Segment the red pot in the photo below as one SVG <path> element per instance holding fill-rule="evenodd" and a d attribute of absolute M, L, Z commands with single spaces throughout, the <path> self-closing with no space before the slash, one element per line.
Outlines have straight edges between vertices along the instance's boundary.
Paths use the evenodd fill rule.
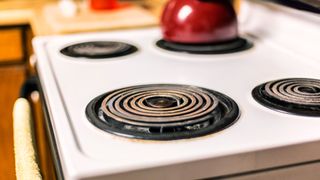
<path fill-rule="evenodd" d="M 118 3 L 117 0 L 90 0 L 90 5 L 91 9 L 98 10 L 114 9 L 118 7 Z"/>
<path fill-rule="evenodd" d="M 163 38 L 167 41 L 178 43 L 188 43 L 192 44 L 209 43 L 217 43 L 232 40 L 237 38 L 238 36 L 237 20 L 235 11 L 230 0 L 170 0 L 167 4 L 163 12 L 161 20 L 161 25 L 163 36 Z"/>

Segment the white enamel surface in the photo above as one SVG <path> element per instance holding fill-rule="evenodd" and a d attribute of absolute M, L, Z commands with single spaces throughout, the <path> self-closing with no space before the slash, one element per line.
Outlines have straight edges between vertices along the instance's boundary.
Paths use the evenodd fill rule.
<path fill-rule="evenodd" d="M 292 15 L 300 12 L 284 9 L 278 10 L 276 6 L 245 3 L 246 11 L 241 18 L 242 35 L 253 41 L 255 46 L 251 49 L 242 52 L 224 55 L 194 55 L 171 52 L 160 49 L 153 44 L 161 37 L 159 29 L 151 29 L 98 33 L 92 33 L 47 37 L 41 37 L 34 40 L 35 51 L 38 58 L 38 68 L 39 74 L 49 108 L 51 119 L 64 172 L 67 179 L 89 178 L 97 176 L 115 178 L 133 178 L 149 176 L 156 178 L 165 177 L 171 179 L 200 178 L 271 166 L 258 162 L 256 158 L 270 155 L 273 148 L 280 148 L 279 155 L 288 153 L 291 149 L 285 146 L 296 144 L 295 148 L 303 147 L 305 142 L 320 141 L 320 118 L 289 115 L 273 111 L 261 106 L 252 99 L 251 91 L 255 86 L 270 80 L 293 77 L 320 78 L 320 54 L 318 50 L 320 39 L 315 22 L 309 22 L 309 18 L 319 23 L 319 18 L 303 13 L 299 16 Z M 153 83 L 172 83 L 193 85 L 215 90 L 226 94 L 237 102 L 241 111 L 241 116 L 235 124 L 225 130 L 212 135 L 193 139 L 161 142 L 126 139 L 109 134 L 93 126 L 87 119 L 85 113 L 86 105 L 95 97 L 108 91 L 127 86 Z M 118 58 L 91 60 L 83 58 L 71 58 L 60 54 L 59 50 L 70 44 L 96 40 L 107 40 L 127 42 L 138 47 L 139 51 L 131 55 Z M 289 161 L 284 156 L 279 156 L 279 162 L 270 165 L 276 165 L 320 158 L 320 154 L 318 149 L 309 148 L 311 156 L 292 156 Z M 230 167 L 226 165 L 216 171 L 205 165 L 220 162 L 217 158 L 223 157 L 227 163 L 231 155 L 236 155 L 231 158 L 233 163 L 241 163 L 242 167 Z M 202 173 L 187 171 L 181 167 L 184 162 L 187 168 L 196 169 L 203 167 Z M 300 31 L 288 28 L 285 27 L 300 27 Z M 138 176 L 133 172 L 140 169 Z M 251 17 L 246 15 L 251 11 Z M 320 143 L 315 143 L 319 147 Z M 115 176 L 119 173 L 123 175 Z M 241 153 L 246 155 L 237 155 Z"/>

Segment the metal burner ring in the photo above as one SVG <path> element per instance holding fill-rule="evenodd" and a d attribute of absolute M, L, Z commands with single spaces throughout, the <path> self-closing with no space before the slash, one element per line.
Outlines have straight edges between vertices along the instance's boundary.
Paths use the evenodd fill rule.
<path fill-rule="evenodd" d="M 155 88 L 152 87 L 135 89 L 124 89 L 111 94 L 103 100 L 101 109 L 106 115 L 115 119 L 118 121 L 130 124 L 146 126 L 160 126 L 152 123 L 161 123 L 166 126 L 174 126 L 178 124 L 181 125 L 182 121 L 186 121 L 183 123 L 191 123 L 187 120 L 203 116 L 207 113 L 213 111 L 217 107 L 218 103 L 215 97 L 195 88 L 172 90 L 172 87 L 165 87 Z M 156 96 L 173 97 L 181 97 L 182 103 L 175 107 L 165 108 L 159 108 L 149 107 L 144 104 L 143 101 L 147 97 L 152 97 L 152 95 Z M 194 120 L 193 123 L 199 122 L 198 120 Z M 191 104 L 187 102 L 191 100 Z M 201 121 L 200 117 L 199 121 Z"/>
<path fill-rule="evenodd" d="M 277 81 L 272 81 L 266 84 L 265 89 L 266 91 L 269 95 L 284 101 L 293 103 L 297 104 L 312 105 L 319 105 L 320 103 L 320 83 L 319 81 L 311 79 L 283 79 L 285 80 Z M 303 88 L 310 89 L 314 89 L 315 91 L 314 93 L 310 92 L 302 92 L 298 89 L 302 89 Z M 318 88 L 319 92 L 315 92 Z"/>
<path fill-rule="evenodd" d="M 301 78 L 292 78 L 290 79 L 283 79 L 267 82 L 256 87 L 252 92 L 254 99 L 261 104 L 271 109 L 298 115 L 316 116 L 316 117 L 320 116 L 320 80 L 315 79 Z"/>
<path fill-rule="evenodd" d="M 95 126 L 110 133 L 126 137 L 142 139 L 163 140 L 171 140 L 196 137 L 216 132 L 228 127 L 234 123 L 239 118 L 239 109 L 237 105 L 232 99 L 225 95 L 215 91 L 198 87 L 183 85 L 159 84 L 148 85 L 134 86 L 115 90 L 101 95 L 93 99 L 86 107 L 86 114 L 90 122 Z M 124 118 L 122 113 L 117 111 L 119 108 L 126 113 L 133 114 L 139 117 L 148 117 L 145 121 L 140 121 L 126 115 Z M 170 112 L 172 116 L 164 116 L 165 112 Z M 112 109 L 121 115 L 113 114 L 110 109 Z M 176 118 L 180 117 L 179 121 L 175 121 L 172 117 Z M 129 106 L 132 111 L 126 111 Z M 125 106 L 121 105 L 126 101 Z M 181 111 L 186 111 L 184 115 Z M 142 113 L 142 115 L 137 114 L 137 112 Z M 115 106 L 116 102 L 119 105 Z M 149 115 L 145 116 L 146 112 Z"/>

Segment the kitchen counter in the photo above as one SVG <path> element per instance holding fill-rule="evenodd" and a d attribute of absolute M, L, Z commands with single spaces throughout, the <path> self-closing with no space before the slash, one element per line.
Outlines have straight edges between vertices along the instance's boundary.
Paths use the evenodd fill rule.
<path fill-rule="evenodd" d="M 35 36 L 56 34 L 60 34 L 66 32 L 62 30 L 59 31 L 48 24 L 48 20 L 44 14 L 44 10 L 50 3 L 55 2 L 50 0 L 46 1 L 41 1 L 37 0 L 29 1 L 22 1 L 15 0 L 11 1 L 6 1 L 0 2 L 0 26 L 8 26 L 17 25 L 30 24 L 30 25 Z M 134 12 L 134 13 L 138 12 L 150 17 L 147 18 L 145 22 L 142 22 L 137 24 L 136 26 L 144 26 L 144 23 L 146 26 L 155 25 L 157 24 L 157 18 L 147 11 L 141 8 Z M 79 25 L 79 31 L 76 29 L 69 30 L 67 33 L 77 32 L 84 31 L 91 31 L 96 29 L 93 28 L 89 29 L 82 29 Z M 111 27 L 106 26 L 106 29 L 116 29 L 117 27 L 122 28 L 126 28 L 127 24 L 120 24 L 118 25 L 116 24 Z M 136 25 L 131 24 L 127 27 L 133 27 Z M 104 29 L 100 27 L 95 30 L 104 30 Z M 122 23 L 127 23 L 127 21 Z"/>
<path fill-rule="evenodd" d="M 34 35 L 38 35 L 51 34 L 51 32 L 44 23 L 43 21 L 42 23 L 42 17 L 38 15 L 40 14 L 42 8 L 45 4 L 49 2 L 50 1 L 34 1 L 30 0 L 32 1 L 6 1 L 0 2 L 0 26 L 13 26 L 29 24 L 31 25 Z"/>
<path fill-rule="evenodd" d="M 49 1 L 30 0 L 32 1 L 20 1 L 14 0 L 12 1 L 1 1 L 0 4 L 0 26 L 17 25 L 25 24 L 29 24 L 32 19 L 34 16 L 34 9 L 39 8 Z"/>
<path fill-rule="evenodd" d="M 10 25 L 14 25 L 25 24 L 29 23 L 30 19 L 30 18 L 32 15 L 32 11 L 29 9 L 21 9 L 17 10 L 1 10 L 0 13 L 0 26 L 6 25 L 4 26 Z"/>

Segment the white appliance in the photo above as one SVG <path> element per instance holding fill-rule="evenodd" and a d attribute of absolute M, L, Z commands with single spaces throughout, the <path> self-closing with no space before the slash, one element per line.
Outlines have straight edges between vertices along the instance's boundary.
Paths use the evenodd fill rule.
<path fill-rule="evenodd" d="M 159 28 L 154 28 L 108 32 L 83 33 L 79 34 L 38 37 L 33 41 L 34 48 L 37 58 L 37 68 L 50 120 L 51 127 L 62 175 L 66 179 L 199 179 L 203 178 L 238 179 L 276 178 L 283 179 L 320 179 L 320 116 L 313 117 L 280 112 L 263 106 L 252 97 L 252 90 L 257 86 L 268 81 L 289 78 L 307 78 L 320 79 L 320 20 L 319 15 L 292 9 L 266 2 L 244 1 L 239 19 L 241 36 L 252 42 L 254 46 L 250 49 L 234 53 L 218 54 L 193 54 L 169 51 L 156 46 L 156 42 L 162 37 Z M 228 96 L 236 102 L 240 110 L 240 116 L 233 125 L 221 131 L 194 138 L 158 141 L 123 137 L 102 130 L 91 123 L 86 116 L 86 107 L 91 100 L 104 93 L 125 87 L 146 84 L 182 84 L 202 87 L 220 92 Z M 120 41 L 137 47 L 137 51 L 120 57 L 90 59 L 85 57 L 69 57 L 59 51 L 69 45 L 88 41 Z"/>

